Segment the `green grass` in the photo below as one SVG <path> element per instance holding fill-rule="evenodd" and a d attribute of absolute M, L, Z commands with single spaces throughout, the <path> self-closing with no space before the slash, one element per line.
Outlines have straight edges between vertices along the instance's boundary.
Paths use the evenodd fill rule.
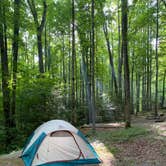
<path fill-rule="evenodd" d="M 123 142 L 132 140 L 139 137 L 147 135 L 149 132 L 149 131 L 141 127 L 131 127 L 133 128 L 123 129 L 119 129 L 112 131 L 104 131 L 96 132 L 95 134 L 89 133 L 88 132 L 89 137 L 91 140 L 98 139 L 104 142 L 104 143 L 113 142 Z"/>

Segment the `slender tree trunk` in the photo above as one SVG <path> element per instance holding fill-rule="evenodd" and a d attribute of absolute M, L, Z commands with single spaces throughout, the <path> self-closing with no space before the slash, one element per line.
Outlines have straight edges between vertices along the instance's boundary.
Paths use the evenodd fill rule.
<path fill-rule="evenodd" d="M 69 29 L 69 35 L 68 42 L 69 46 L 68 51 L 69 56 L 68 65 L 68 90 L 69 88 L 68 95 L 68 105 L 70 109 L 71 104 L 70 106 L 71 96 L 71 34 Z"/>
<path fill-rule="evenodd" d="M 150 88 L 149 91 L 149 101 L 150 99 L 149 107 L 151 112 L 152 110 L 152 58 L 150 58 L 150 74 L 149 81 L 150 79 L 149 84 L 150 84 L 149 87 Z"/>
<path fill-rule="evenodd" d="M 118 89 L 119 87 L 118 92 L 119 96 L 120 108 L 121 112 L 123 108 L 122 102 L 123 98 L 122 100 L 122 73 L 123 57 L 121 43 L 121 32 L 120 17 L 120 0 L 118 0 Z"/>
<path fill-rule="evenodd" d="M 77 110 L 78 104 L 78 70 L 77 59 L 75 55 L 75 60 L 74 58 L 75 63 L 74 61 L 75 67 L 75 104 Z M 76 50 L 75 49 L 75 54 L 76 54 Z"/>
<path fill-rule="evenodd" d="M 40 73 L 44 73 L 44 67 L 43 62 L 43 58 L 42 45 L 42 34 L 41 36 L 40 32 L 38 32 L 37 39 L 38 50 L 39 62 L 39 69 Z"/>
<path fill-rule="evenodd" d="M 47 9 L 46 0 L 43 0 L 43 8 L 42 19 L 39 25 L 38 15 L 35 7 L 35 3 L 34 0 L 27 0 L 28 3 L 32 14 L 34 19 L 36 29 L 37 37 L 38 52 L 39 60 L 39 71 L 40 73 L 44 73 L 43 55 L 42 46 L 42 34 L 43 30 L 46 20 L 46 13 Z"/>
<path fill-rule="evenodd" d="M 103 30 L 107 46 L 107 47 L 109 58 L 110 65 L 112 74 L 111 76 L 112 80 L 111 82 L 113 86 L 114 84 L 115 92 L 116 96 L 118 96 L 118 88 L 116 76 L 115 71 L 113 57 L 113 52 L 111 52 L 110 42 L 109 37 L 107 25 L 106 18 L 102 10 L 103 6 L 102 8 L 102 3 L 100 3 L 101 11 L 101 12 L 103 16 L 105 21 L 104 22 L 103 26 Z M 112 47 L 113 45 L 113 33 L 112 35 Z M 113 50 L 113 47 L 112 48 Z"/>
<path fill-rule="evenodd" d="M 131 75 L 131 114 L 134 114 L 134 60 L 133 60 L 132 61 Z M 132 58 L 134 59 L 134 50 L 133 51 L 133 57 Z"/>
<path fill-rule="evenodd" d="M 85 48 L 82 48 L 81 67 L 82 73 L 81 71 L 82 75 L 82 76 L 85 82 L 85 86 L 87 99 L 89 114 L 89 115 L 87 116 L 91 116 L 92 112 L 96 112 L 94 111 L 95 109 L 94 104 L 92 102 L 90 92 L 90 87 L 88 74 L 87 67 L 85 62 L 85 58 L 86 50 Z M 92 117 L 88 117 L 90 118 Z"/>
<path fill-rule="evenodd" d="M 5 45 L 5 41 L 7 41 L 6 34 L 5 37 L 4 34 L 6 33 L 6 29 L 5 16 L 5 7 L 3 3 L 4 2 L 0 3 L 0 45 L 1 59 L 1 63 L 2 81 L 2 85 L 3 105 L 3 110 L 4 116 L 5 122 L 4 120 L 5 125 L 6 143 L 6 149 L 10 142 L 11 142 L 9 129 L 10 127 L 10 97 L 9 80 L 9 74 L 8 63 L 7 46 L 7 42 Z"/>
<path fill-rule="evenodd" d="M 149 41 L 150 32 L 149 25 L 148 26 L 148 33 L 147 37 L 148 35 L 147 40 L 147 111 L 151 110 L 150 109 L 150 52 L 149 43 L 150 39 Z"/>
<path fill-rule="evenodd" d="M 158 23 L 159 25 L 158 20 L 159 6 L 159 1 L 157 0 L 157 8 L 156 13 L 157 11 L 156 22 L 156 52 L 155 56 L 156 64 L 156 73 L 155 88 L 155 113 L 154 111 L 156 117 L 158 114 Z"/>
<path fill-rule="evenodd" d="M 45 43 L 44 41 L 45 47 L 44 47 L 45 61 L 45 71 L 49 70 L 48 69 L 48 53 L 47 44 L 48 46 L 47 39 L 47 27 L 45 23 L 45 28 L 44 31 L 45 29 L 44 33 L 45 31 L 44 36 Z"/>
<path fill-rule="evenodd" d="M 76 57 L 75 52 L 76 54 L 75 47 L 75 0 L 72 0 L 72 80 L 71 87 L 72 93 L 71 91 L 72 96 L 71 94 L 72 100 L 72 114 L 73 120 L 72 120 L 75 124 L 76 122 L 76 116 L 75 101 L 75 55 Z"/>
<path fill-rule="evenodd" d="M 19 22 L 20 14 L 20 0 L 15 0 L 14 3 L 14 28 L 13 43 L 12 47 L 13 53 L 13 69 L 12 69 L 13 71 L 12 76 L 13 80 L 12 85 L 12 92 L 11 113 L 11 126 L 14 127 L 16 126 L 15 116 L 16 106 L 16 94 L 17 78 L 17 68 L 18 54 L 19 38 L 19 34 L 20 20 Z"/>
<path fill-rule="evenodd" d="M 95 102 L 95 80 L 94 76 L 95 70 L 94 72 L 95 68 L 94 60 L 95 58 L 95 36 L 94 27 L 95 29 L 94 15 L 95 1 L 93 0 L 90 2 L 92 3 L 91 12 L 92 21 L 91 26 L 92 37 L 91 40 L 91 50 L 92 62 L 91 66 L 92 65 L 91 75 L 92 83 L 91 98 L 93 107 L 95 108 L 93 109 L 92 110 L 92 126 L 94 132 L 95 130 L 95 125 L 96 117 Z"/>
<path fill-rule="evenodd" d="M 149 52 L 150 50 L 149 55 L 150 55 L 149 64 L 149 98 L 150 102 L 149 103 L 149 108 L 151 112 L 152 110 L 152 56 L 153 52 L 152 54 L 152 49 L 150 46 Z M 151 41 L 151 29 L 150 32 L 149 39 L 150 37 L 149 41 Z"/>
<path fill-rule="evenodd" d="M 113 79 L 112 77 L 114 83 L 115 89 L 115 93 L 117 97 L 118 95 L 118 88 L 116 76 L 114 66 L 113 58 L 110 46 L 110 43 L 108 35 L 108 31 L 106 23 L 106 21 L 103 26 L 103 29 L 106 41 L 107 45 L 107 46 L 109 57 L 110 66 L 111 66 L 112 75 Z"/>
<path fill-rule="evenodd" d="M 142 111 L 145 111 L 146 109 L 145 102 L 146 104 L 146 90 L 145 83 L 146 85 L 145 80 L 145 75 L 146 77 L 145 72 L 145 65 L 144 63 L 143 69 L 142 82 Z M 145 57 L 144 60 L 145 62 Z"/>
<path fill-rule="evenodd" d="M 166 73 L 166 69 L 164 72 L 163 81 L 163 85 L 162 94 L 162 98 L 161 107 L 164 108 L 165 98 L 165 85 Z"/>
<path fill-rule="evenodd" d="M 47 52 L 48 50 L 47 59 L 47 63 L 48 71 L 50 71 L 51 65 L 51 52 L 50 39 L 50 27 L 48 27 L 48 46 L 47 50 L 48 48 Z"/>
<path fill-rule="evenodd" d="M 124 61 L 124 84 L 125 100 L 125 127 L 127 128 L 131 126 L 130 117 L 130 76 L 129 67 L 128 50 L 128 41 L 127 37 L 128 31 L 127 32 L 128 26 L 128 18 L 127 14 L 128 6 L 128 0 L 123 0 L 121 1 L 122 5 L 122 46 Z"/>
<path fill-rule="evenodd" d="M 67 82 L 66 73 L 66 69 L 65 58 L 66 60 L 65 53 L 65 37 L 63 33 L 62 35 L 62 71 L 63 83 L 64 87 L 63 85 L 64 91 L 65 100 L 64 103 L 66 107 L 67 103 L 67 94 L 66 96 L 67 92 L 66 84 Z"/>
<path fill-rule="evenodd" d="M 136 116 L 140 110 L 140 75 L 137 71 L 136 76 Z"/>

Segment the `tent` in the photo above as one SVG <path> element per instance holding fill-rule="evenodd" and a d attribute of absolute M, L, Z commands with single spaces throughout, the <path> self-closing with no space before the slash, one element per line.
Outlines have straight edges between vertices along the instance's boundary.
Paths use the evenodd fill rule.
<path fill-rule="evenodd" d="M 100 161 L 100 160 L 97 154 L 94 149 L 86 139 L 84 135 L 77 129 L 74 126 L 67 122 L 62 120 L 52 120 L 43 124 L 37 128 L 29 138 L 23 150 L 21 157 L 23 159 L 25 166 L 84 166 L 86 165 L 91 166 L 91 164 L 95 166 L 99 165 Z"/>

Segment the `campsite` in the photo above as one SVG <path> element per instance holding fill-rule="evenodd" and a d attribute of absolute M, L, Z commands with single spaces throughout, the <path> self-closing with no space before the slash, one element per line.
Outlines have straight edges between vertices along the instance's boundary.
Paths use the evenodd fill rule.
<path fill-rule="evenodd" d="M 0 166 L 165 166 L 166 160 L 166 37 L 166 0 L 1 0 L 0 5 L 0 119 Z"/>

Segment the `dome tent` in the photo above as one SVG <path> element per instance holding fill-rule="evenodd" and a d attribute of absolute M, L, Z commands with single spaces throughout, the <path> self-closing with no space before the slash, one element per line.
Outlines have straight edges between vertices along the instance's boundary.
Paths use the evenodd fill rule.
<path fill-rule="evenodd" d="M 52 120 L 43 124 L 36 129 L 30 137 L 27 142 L 23 150 L 21 158 L 23 159 L 25 166 L 76 166 L 95 165 L 95 166 L 99 164 L 100 162 L 98 155 L 82 133 L 68 122 L 61 120 Z"/>

